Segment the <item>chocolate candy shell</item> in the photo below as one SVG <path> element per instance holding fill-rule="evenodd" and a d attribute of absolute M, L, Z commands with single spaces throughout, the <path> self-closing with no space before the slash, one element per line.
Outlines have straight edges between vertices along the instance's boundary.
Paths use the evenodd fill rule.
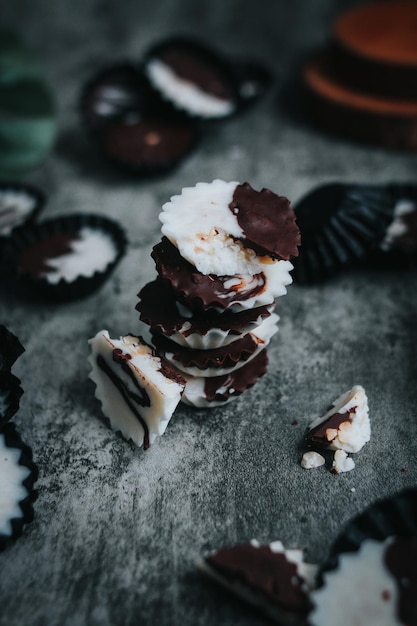
<path fill-rule="evenodd" d="M 32 521 L 34 516 L 33 503 L 37 497 L 37 493 L 34 489 L 34 485 L 38 477 L 38 469 L 32 458 L 32 451 L 30 447 L 23 442 L 14 424 L 11 422 L 3 426 L 0 432 L 0 436 L 4 437 L 6 447 L 17 449 L 21 451 L 18 464 L 28 468 L 28 474 L 22 483 L 27 492 L 26 496 L 18 502 L 21 513 L 19 517 L 11 518 L 12 533 L 0 534 L 0 550 L 6 548 L 12 540 L 14 540 L 22 534 L 24 525 Z"/>
<path fill-rule="evenodd" d="M 32 227 L 23 227 L 16 230 L 6 247 L 6 254 L 8 265 L 12 275 L 11 287 L 40 294 L 51 300 L 65 301 L 84 297 L 96 290 L 105 282 L 125 253 L 127 244 L 127 239 L 124 231 L 116 221 L 100 215 L 90 214 L 74 214 L 50 219 Z M 80 274 L 73 280 L 69 281 L 62 277 L 55 285 L 42 276 L 36 276 L 20 268 L 19 263 L 24 254 L 31 248 L 56 237 L 70 236 L 80 232 L 84 228 L 103 233 L 108 236 L 114 246 L 114 257 L 107 265 L 104 270 L 89 271 L 89 275 L 85 276 Z"/>
<path fill-rule="evenodd" d="M 293 260 L 295 282 L 304 283 L 320 282 L 336 274 L 346 266 L 353 265 L 367 257 L 379 244 L 388 225 L 392 219 L 394 203 L 392 195 L 387 188 L 367 185 L 347 185 L 339 183 L 334 183 L 317 187 L 303 198 L 294 208 L 302 239 L 302 245 L 298 258 Z"/>
<path fill-rule="evenodd" d="M 183 111 L 192 118 L 207 119 L 220 119 L 229 117 L 238 111 L 240 101 L 238 89 L 239 85 L 227 62 L 223 57 L 208 46 L 192 38 L 180 37 L 174 37 L 162 41 L 152 46 L 145 55 L 144 62 L 144 70 L 152 85 L 160 94 L 163 99 L 170 103 L 173 107 Z M 152 63 L 156 61 L 160 62 L 170 58 L 178 61 L 182 66 L 182 72 L 185 68 L 186 84 L 200 89 L 206 96 L 213 93 L 213 89 L 219 99 L 223 98 L 225 102 L 229 102 L 230 106 L 225 105 L 223 109 L 211 114 L 207 112 L 203 113 L 191 105 L 189 94 L 183 98 L 178 99 L 162 81 L 155 79 L 152 69 Z M 175 76 L 180 76 L 177 71 Z"/>

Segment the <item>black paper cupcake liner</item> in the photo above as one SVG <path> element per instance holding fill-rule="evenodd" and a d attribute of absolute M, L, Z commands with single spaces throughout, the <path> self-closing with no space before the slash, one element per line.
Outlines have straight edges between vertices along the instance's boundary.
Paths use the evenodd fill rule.
<path fill-rule="evenodd" d="M 19 356 L 23 355 L 24 349 L 17 336 L 7 329 L 5 325 L 0 324 L 0 373 L 8 372 Z"/>
<path fill-rule="evenodd" d="M 23 391 L 20 379 L 9 372 L 4 372 L 0 371 L 0 427 L 11 419 L 18 411 L 20 404 L 20 399 L 23 394 Z"/>
<path fill-rule="evenodd" d="M 366 185 L 349 185 L 335 183 L 318 187 L 304 197 L 294 208 L 301 234 L 302 244 L 299 255 L 293 262 L 294 268 L 293 276 L 295 281 L 301 283 L 310 283 L 319 282 L 336 274 L 345 267 L 355 265 L 367 258 L 378 246 L 393 216 L 394 201 L 392 192 L 389 188 Z"/>
<path fill-rule="evenodd" d="M 107 217 L 91 214 L 72 214 L 51 219 L 30 227 L 23 227 L 16 230 L 6 247 L 6 257 L 11 276 L 10 288 L 33 292 L 53 300 L 64 301 L 85 297 L 98 289 L 109 277 L 125 253 L 127 244 L 125 232 L 117 222 Z M 77 254 L 68 246 L 79 240 L 79 234 L 86 228 L 89 233 L 94 232 L 104 234 L 106 240 L 114 250 L 114 255 L 110 256 L 105 267 L 92 270 L 89 265 L 91 258 L 84 261 L 79 272 L 72 278 L 62 278 L 54 283 L 42 276 L 45 270 L 49 273 L 51 268 L 46 264 L 66 255 Z"/>
<path fill-rule="evenodd" d="M 382 541 L 390 537 L 417 537 L 417 488 L 411 488 L 402 491 L 390 497 L 376 501 L 363 512 L 352 519 L 344 528 L 330 549 L 330 556 L 321 569 L 322 574 L 337 567 L 339 554 L 357 552 L 365 540 L 370 539 Z"/>
<path fill-rule="evenodd" d="M 10 543 L 21 535 L 25 525 L 32 522 L 34 516 L 33 503 L 36 499 L 37 495 L 34 485 L 38 477 L 38 469 L 36 463 L 33 461 L 31 448 L 23 442 L 14 424 L 10 422 L 3 427 L 0 431 L 0 438 L 4 438 L 4 442 L 6 449 L 14 449 L 19 450 L 18 465 L 28 468 L 27 475 L 21 483 L 26 493 L 24 497 L 17 497 L 16 504 L 18 504 L 21 514 L 15 517 L 9 518 L 11 526 L 11 532 L 0 532 L 0 550 L 6 548 Z M 4 474 L 0 480 L 4 481 L 8 480 Z"/>
<path fill-rule="evenodd" d="M 82 118 L 99 152 L 110 162 L 121 169 L 139 176 L 149 176 L 164 173 L 178 166 L 197 146 L 200 134 L 195 124 L 184 115 L 178 113 L 169 105 L 163 102 L 139 67 L 127 62 L 102 69 L 83 86 L 80 101 L 80 110 Z"/>

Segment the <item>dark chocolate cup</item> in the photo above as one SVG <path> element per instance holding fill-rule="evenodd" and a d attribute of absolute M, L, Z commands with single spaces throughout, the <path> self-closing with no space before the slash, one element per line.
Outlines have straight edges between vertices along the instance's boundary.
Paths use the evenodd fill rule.
<path fill-rule="evenodd" d="M 53 218 L 30 227 L 24 227 L 17 229 L 6 246 L 6 257 L 8 266 L 10 270 L 10 288 L 16 288 L 24 293 L 28 292 L 41 295 L 51 300 L 64 301 L 85 297 L 100 288 L 109 277 L 125 253 L 127 245 L 127 240 L 124 230 L 116 221 L 100 215 L 92 214 L 73 214 Z M 33 246 L 41 244 L 56 236 L 67 236 L 77 234 L 84 226 L 104 233 L 110 237 L 114 245 L 114 258 L 108 264 L 103 271 L 95 271 L 91 276 L 84 276 L 80 275 L 72 281 L 62 279 L 56 284 L 49 283 L 47 279 L 22 270 L 19 265 L 22 255 Z"/>
<path fill-rule="evenodd" d="M 345 527 L 335 541 L 330 550 L 330 556 L 320 570 L 320 582 L 322 585 L 322 575 L 326 572 L 337 568 L 340 554 L 356 552 L 360 549 L 362 542 L 368 539 L 383 541 L 390 537 L 417 537 L 417 488 L 412 488 L 401 491 L 391 497 L 376 501 L 363 512 L 352 519 Z"/>
<path fill-rule="evenodd" d="M 194 68 L 192 73 L 196 75 L 197 81 L 205 71 L 212 73 L 208 81 L 213 80 L 221 86 L 233 106 L 231 111 L 223 115 L 204 116 L 183 106 L 179 109 L 192 118 L 207 121 L 212 120 L 216 121 L 231 117 L 238 112 L 243 102 L 238 90 L 242 88 L 243 67 L 241 73 L 235 72 L 228 60 L 209 46 L 193 38 L 185 37 L 172 37 L 159 42 L 149 48 L 145 54 L 143 65 L 145 74 L 149 75 L 147 69 L 151 60 L 165 58 L 169 54 L 180 54 L 183 60 L 192 64 Z M 159 93 L 162 99 L 170 103 L 174 108 L 178 108 L 175 102 L 157 86 L 152 85 Z M 194 71 L 200 63 L 201 71 Z"/>
<path fill-rule="evenodd" d="M 25 525 L 33 521 L 34 516 L 33 503 L 37 499 L 37 494 L 34 485 L 38 477 L 38 469 L 36 463 L 33 461 L 31 448 L 23 442 L 13 422 L 10 422 L 1 428 L 0 433 L 4 436 L 7 447 L 19 449 L 21 452 L 18 464 L 27 467 L 30 471 L 28 475 L 22 483 L 27 492 L 27 496 L 18 502 L 21 510 L 21 516 L 11 519 L 12 535 L 0 534 L 0 550 L 4 549 L 13 541 L 21 535 Z"/>
<path fill-rule="evenodd" d="M 40 190 L 36 186 L 14 182 L 0 182 L 0 264 L 2 261 L 2 252 L 7 241 L 15 229 L 25 224 L 33 223 L 36 219 L 46 203 L 46 195 Z M 18 198 L 26 199 L 29 206 L 25 211 L 19 210 L 18 202 Z"/>
<path fill-rule="evenodd" d="M 11 419 L 15 415 L 19 408 L 20 404 L 20 399 L 23 394 L 23 391 L 20 379 L 9 372 L 0 372 L 0 427 Z"/>
<path fill-rule="evenodd" d="M 0 373 L 9 372 L 12 366 L 19 356 L 24 353 L 24 349 L 17 336 L 7 329 L 4 325 L 0 324 Z"/>
<path fill-rule="evenodd" d="M 154 115 L 143 118 L 134 113 L 128 119 L 111 121 L 102 128 L 97 138 L 97 145 L 100 151 L 111 164 L 125 171 L 138 176 L 157 176 L 168 172 L 179 166 L 194 150 L 198 144 L 200 135 L 195 125 L 183 116 L 170 112 L 168 116 Z"/>
<path fill-rule="evenodd" d="M 163 102 L 139 66 L 127 62 L 105 67 L 86 83 L 82 89 L 80 100 L 80 115 L 98 151 L 114 166 L 136 176 L 149 176 L 162 174 L 178 166 L 194 149 L 198 143 L 200 136 L 197 126 L 184 115 L 177 112 L 168 104 Z"/>
<path fill-rule="evenodd" d="M 294 208 L 298 225 L 301 232 L 302 245 L 298 257 L 292 260 L 294 266 L 293 277 L 296 283 L 316 283 L 334 276 L 346 267 L 353 266 L 367 258 L 379 245 L 392 218 L 395 201 L 391 189 L 387 187 L 367 185 L 350 185 L 335 183 L 318 187 L 304 197 Z"/>
<path fill-rule="evenodd" d="M 86 126 L 93 131 L 98 129 L 112 120 L 122 120 L 132 114 L 148 115 L 161 107 L 158 95 L 153 91 L 149 82 L 138 66 L 126 61 L 114 65 L 110 65 L 102 68 L 84 84 L 81 91 L 79 107 L 81 117 Z"/>

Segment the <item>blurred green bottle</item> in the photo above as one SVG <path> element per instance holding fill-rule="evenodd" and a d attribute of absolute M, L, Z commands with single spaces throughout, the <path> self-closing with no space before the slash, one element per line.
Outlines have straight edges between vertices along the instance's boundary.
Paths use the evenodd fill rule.
<path fill-rule="evenodd" d="M 50 90 L 45 82 L 40 68 L 30 55 L 16 34 L 9 30 L 0 29 L 0 179 L 13 179 L 18 178 L 43 161 L 51 150 L 56 136 L 56 116 L 54 99 Z"/>

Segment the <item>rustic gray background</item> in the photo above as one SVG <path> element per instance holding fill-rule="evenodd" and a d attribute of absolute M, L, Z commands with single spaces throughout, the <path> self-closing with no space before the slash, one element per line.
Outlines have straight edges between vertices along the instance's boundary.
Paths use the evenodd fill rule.
<path fill-rule="evenodd" d="M 0 287 L 0 320 L 19 336 L 26 349 L 13 371 L 21 378 L 25 392 L 15 420 L 25 441 L 31 446 L 40 471 L 35 518 L 18 541 L 0 554 L 0 625 L 109 626 L 157 624 L 164 626 L 262 625 L 265 619 L 232 600 L 197 574 L 193 564 L 202 552 L 257 537 L 262 542 L 280 538 L 288 547 L 305 547 L 309 560 L 321 562 L 342 526 L 369 503 L 416 483 L 416 329 L 417 307 L 415 273 L 363 271 L 347 273 L 325 285 L 309 287 L 291 286 L 287 296 L 279 300 L 280 330 L 271 343 L 269 373 L 249 392 L 228 407 L 205 411 L 179 407 L 164 436 L 145 453 L 106 428 L 88 376 L 88 338 L 104 327 L 115 335 L 142 330 L 134 307 L 138 290 L 155 275 L 150 250 L 160 237 L 159 211 L 162 203 L 184 186 L 214 179 L 249 181 L 256 188 L 269 187 L 295 201 L 318 184 L 334 181 L 378 182 L 415 180 L 417 155 L 394 153 L 326 136 L 292 117 L 281 104 L 284 88 L 303 55 L 324 41 L 333 16 L 353 3 L 328 0 L 307 1 L 251 0 L 175 0 L 106 2 L 98 0 L 48 1 L 13 0 L 1 8 L 3 22 L 18 29 L 42 65 L 59 104 L 59 138 L 55 149 L 44 165 L 26 177 L 49 195 L 45 216 L 74 212 L 98 212 L 118 219 L 129 232 L 130 250 L 109 282 L 93 297 L 66 305 L 54 305 L 20 297 Z M 153 42 L 174 34 L 195 34 L 227 54 L 253 57 L 267 64 L 275 74 L 274 88 L 266 99 L 245 115 L 216 127 L 200 148 L 174 173 L 154 181 L 138 181 L 111 171 L 94 152 L 78 121 L 77 103 L 81 84 L 102 66 L 125 58 L 138 59 Z M 324 468 L 308 472 L 300 467 L 302 432 L 312 416 L 322 413 L 331 401 L 354 384 L 363 384 L 369 397 L 372 440 L 356 457 L 356 470 L 337 477 Z"/>

